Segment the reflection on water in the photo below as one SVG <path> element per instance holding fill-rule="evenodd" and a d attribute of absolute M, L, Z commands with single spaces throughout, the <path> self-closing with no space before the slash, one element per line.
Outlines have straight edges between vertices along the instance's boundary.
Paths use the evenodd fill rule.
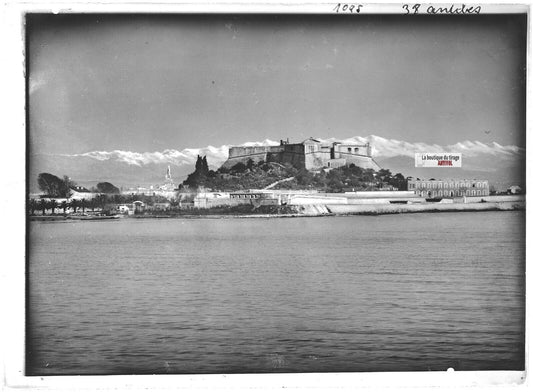
<path fill-rule="evenodd" d="M 30 259 L 28 375 L 57 374 L 207 373 L 447 370 L 524 370 L 525 217 L 523 212 L 458 213 L 279 219 L 202 219 L 134 220 L 44 223 L 30 223 Z"/>

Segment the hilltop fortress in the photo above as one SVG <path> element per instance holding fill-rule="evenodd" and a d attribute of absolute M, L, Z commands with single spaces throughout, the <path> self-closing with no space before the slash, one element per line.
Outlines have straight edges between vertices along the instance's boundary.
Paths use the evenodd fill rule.
<path fill-rule="evenodd" d="M 328 143 L 322 142 L 313 138 L 309 138 L 300 143 L 289 143 L 288 139 L 285 141 L 281 140 L 279 146 L 230 147 L 227 161 L 223 165 L 224 168 L 230 168 L 239 162 L 245 164 L 251 159 L 254 163 L 265 162 L 276 162 L 282 164 L 290 164 L 299 169 L 304 168 L 311 171 L 326 168 L 335 168 L 353 164 L 361 168 L 379 170 L 380 168 L 372 157 L 372 146 L 368 143 L 362 145 L 350 144 L 346 144 L 338 142 Z"/>

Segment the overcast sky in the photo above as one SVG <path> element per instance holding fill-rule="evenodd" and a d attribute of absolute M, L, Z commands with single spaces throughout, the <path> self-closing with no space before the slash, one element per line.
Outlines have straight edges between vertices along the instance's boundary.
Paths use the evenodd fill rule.
<path fill-rule="evenodd" d="M 393 16 L 268 16 L 233 15 L 201 16 L 33 15 L 28 21 L 30 133 L 32 153 L 80 153 L 97 150 L 158 151 L 286 138 L 296 142 L 310 136 L 326 138 L 375 135 L 406 141 L 445 145 L 467 140 L 525 146 L 525 92 L 526 16 L 415 17 Z"/>

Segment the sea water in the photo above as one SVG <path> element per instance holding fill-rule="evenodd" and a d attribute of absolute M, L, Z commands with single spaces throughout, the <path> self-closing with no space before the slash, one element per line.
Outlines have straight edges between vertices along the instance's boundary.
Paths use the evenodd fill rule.
<path fill-rule="evenodd" d="M 27 346 L 27 375 L 76 374 L 137 374 L 396 371 L 459 370 L 524 370 L 525 306 L 525 212 L 463 212 L 457 213 L 301 218 L 149 219 L 124 219 L 109 221 L 30 222 L 29 233 L 29 268 Z"/>

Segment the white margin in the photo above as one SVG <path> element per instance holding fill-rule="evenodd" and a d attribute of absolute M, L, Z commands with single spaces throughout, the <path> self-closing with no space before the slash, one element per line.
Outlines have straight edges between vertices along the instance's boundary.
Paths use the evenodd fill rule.
<path fill-rule="evenodd" d="M 243 375 L 192 375 L 136 376 L 90 376 L 24 377 L 25 272 L 25 149 L 26 141 L 25 118 L 24 39 L 23 16 L 25 12 L 76 12 L 171 13 L 175 12 L 226 13 L 274 12 L 285 13 L 333 13 L 334 1 L 324 2 L 312 0 L 297 2 L 255 1 L 251 2 L 222 0 L 201 2 L 176 2 L 165 0 L 151 2 L 130 0 L 126 2 L 109 1 L 60 1 L 52 2 L 7 0 L 1 5 L 0 24 L 2 54 L 0 61 L 2 68 L 2 90 L 1 95 L 3 152 L 1 156 L 2 180 L 0 198 L 2 225 L 2 255 L 0 263 L 0 289 L 2 308 L 0 327 L 0 385 L 3 390 L 62 391 L 72 390 L 133 391 L 174 390 L 334 390 L 363 389 L 367 390 L 416 389 L 428 389 L 441 391 L 474 390 L 501 390 L 526 391 L 532 386 L 526 374 L 531 367 L 530 345 L 531 303 L 526 300 L 526 371 L 476 372 L 330 373 Z M 479 1 L 471 4 L 484 6 L 482 13 L 529 13 L 530 4 L 505 1 L 494 2 Z M 356 3 L 364 5 L 362 13 L 403 13 L 402 2 L 379 1 Z M 527 97 L 527 135 L 530 131 L 531 63 L 531 23 L 528 18 Z M 531 172 L 533 143 L 531 137 L 527 137 L 527 185 L 531 183 Z M 526 290 L 529 295 L 532 273 L 526 274 Z M 528 224 L 526 232 L 527 244 L 531 243 L 532 234 Z M 529 223 L 533 217 L 526 209 L 526 218 Z M 462 4 L 438 2 L 432 5 Z M 527 205 L 531 201 L 527 193 Z M 527 260 L 530 252 L 525 251 Z"/>

